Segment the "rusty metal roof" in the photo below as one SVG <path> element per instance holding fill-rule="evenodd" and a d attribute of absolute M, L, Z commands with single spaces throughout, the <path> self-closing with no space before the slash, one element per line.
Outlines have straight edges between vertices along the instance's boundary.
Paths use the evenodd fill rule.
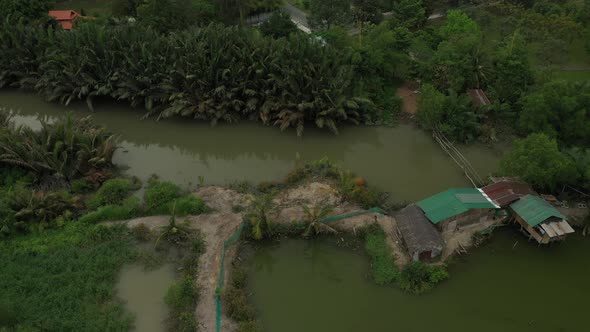
<path fill-rule="evenodd" d="M 534 195 L 538 194 L 527 184 L 523 182 L 513 181 L 500 181 L 482 188 L 481 188 L 484 193 L 492 200 L 501 207 L 505 207 L 522 197 L 529 194 Z"/>

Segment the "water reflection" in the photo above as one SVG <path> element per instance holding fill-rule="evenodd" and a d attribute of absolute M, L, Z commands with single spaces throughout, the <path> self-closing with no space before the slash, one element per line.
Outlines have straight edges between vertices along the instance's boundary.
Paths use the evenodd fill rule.
<path fill-rule="evenodd" d="M 306 130 L 303 138 L 296 138 L 294 131 L 281 132 L 277 129 L 250 122 L 244 122 L 237 125 L 221 124 L 213 128 L 206 123 L 184 119 L 168 120 L 157 122 L 153 119 L 140 120 L 144 113 L 119 104 L 103 103 L 96 106 L 96 112 L 92 113 L 81 103 L 65 108 L 61 105 L 46 103 L 39 97 L 14 91 L 2 90 L 0 94 L 0 105 L 21 111 L 17 120 L 22 123 L 35 125 L 39 116 L 57 116 L 69 109 L 80 115 L 92 115 L 95 121 L 121 136 L 121 148 L 114 156 L 115 163 L 129 166 L 127 172 L 144 179 L 155 173 L 166 179 L 182 184 L 195 183 L 198 176 L 203 176 L 208 184 L 226 184 L 237 179 L 255 182 L 281 180 L 296 164 L 327 157 L 362 176 L 382 190 L 390 192 L 395 201 L 413 201 L 449 187 L 469 185 L 459 170 L 427 134 L 409 125 L 401 125 L 394 128 L 374 127 L 343 127 L 339 136 L 310 128 Z M 484 176 L 497 167 L 498 153 L 476 145 L 463 151 Z"/>

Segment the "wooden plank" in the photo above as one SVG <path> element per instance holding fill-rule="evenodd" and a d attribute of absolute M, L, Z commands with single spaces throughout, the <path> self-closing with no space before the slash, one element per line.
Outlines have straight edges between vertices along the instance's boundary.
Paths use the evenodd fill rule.
<path fill-rule="evenodd" d="M 569 224 L 567 221 L 563 220 L 559 223 L 560 228 L 565 231 L 566 234 L 574 233 L 575 231 Z"/>
<path fill-rule="evenodd" d="M 560 236 L 565 234 L 565 232 L 560 229 L 555 222 L 551 222 L 547 224 L 550 227 Z"/>
<path fill-rule="evenodd" d="M 540 224 L 541 228 L 550 236 L 548 237 L 554 237 L 558 235 L 553 231 L 553 229 L 546 224 Z"/>

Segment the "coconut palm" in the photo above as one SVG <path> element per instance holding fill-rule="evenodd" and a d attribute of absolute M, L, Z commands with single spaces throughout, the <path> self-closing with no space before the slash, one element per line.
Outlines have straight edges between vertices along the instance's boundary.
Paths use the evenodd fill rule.
<path fill-rule="evenodd" d="M 333 233 L 337 233 L 337 231 L 332 227 L 321 221 L 323 219 L 333 212 L 333 207 L 325 202 L 321 202 L 311 207 L 306 205 L 302 205 L 305 215 L 304 222 L 308 224 L 307 228 L 303 234 L 303 237 L 308 237 L 313 234 L 317 235 L 324 232 Z"/>
<path fill-rule="evenodd" d="M 273 226 L 272 218 L 276 214 L 277 210 L 276 204 L 273 201 L 273 196 L 269 194 L 257 196 L 251 204 L 249 209 L 245 216 L 247 220 L 249 220 L 251 227 L 251 236 L 256 240 L 260 240 L 272 234 Z"/>

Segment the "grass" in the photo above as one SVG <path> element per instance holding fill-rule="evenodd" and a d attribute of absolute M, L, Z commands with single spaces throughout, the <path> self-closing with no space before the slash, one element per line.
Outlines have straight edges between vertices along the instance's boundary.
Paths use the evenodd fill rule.
<path fill-rule="evenodd" d="M 131 197 L 123 201 L 121 205 L 108 205 L 100 207 L 97 210 L 90 212 L 83 216 L 79 218 L 79 221 L 83 223 L 90 223 L 92 224 L 104 221 L 113 221 L 130 219 L 139 215 L 140 211 L 140 204 L 139 200 L 135 197 Z"/>
<path fill-rule="evenodd" d="M 123 201 L 129 197 L 132 191 L 139 189 L 139 184 L 135 183 L 132 180 L 123 178 L 115 178 L 106 181 L 91 198 L 86 202 L 89 209 L 93 210 L 106 205 L 119 205 L 123 203 Z"/>
<path fill-rule="evenodd" d="M 8 330 L 85 331 L 121 331 L 130 329 L 132 318 L 124 310 L 122 304 L 115 299 L 114 290 L 117 275 L 121 266 L 133 258 L 133 251 L 129 244 L 127 231 L 120 227 L 105 228 L 107 227 L 76 223 L 70 224 L 62 229 L 27 235 L 0 242 L 0 260 L 2 264 L 0 271 L 0 305 L 4 310 L 5 326 Z"/>
<path fill-rule="evenodd" d="M 365 251 L 370 256 L 371 262 L 371 273 L 375 282 L 379 285 L 385 285 L 390 284 L 397 279 L 399 272 L 395 264 L 394 258 L 391 253 L 391 250 L 386 242 L 386 233 L 377 225 L 373 225 L 369 227 L 365 236 Z"/>
<path fill-rule="evenodd" d="M 110 15 L 112 11 L 112 0 L 57 0 L 56 4 L 54 8 L 59 10 L 66 9 L 71 9 L 75 10 L 79 12 L 84 11 L 86 15 L 94 16 L 105 15 Z"/>
<path fill-rule="evenodd" d="M 581 81 L 590 80 L 590 70 L 582 71 L 566 71 L 558 70 L 560 71 L 555 71 L 552 76 L 556 79 L 559 79 L 573 82 L 576 81 Z"/>

